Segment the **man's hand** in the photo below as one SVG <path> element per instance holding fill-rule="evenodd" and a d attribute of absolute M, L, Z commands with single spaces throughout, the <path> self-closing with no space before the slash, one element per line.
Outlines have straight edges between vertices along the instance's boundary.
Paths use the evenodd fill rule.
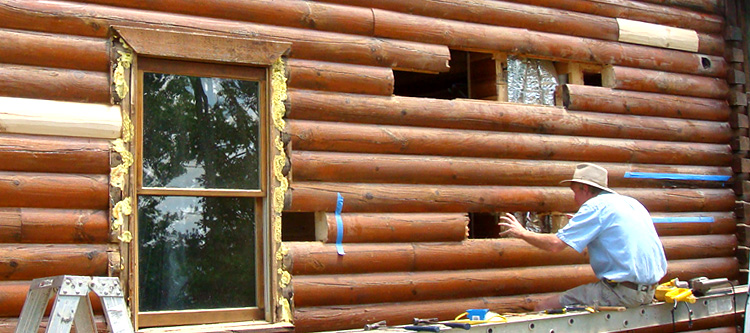
<path fill-rule="evenodd" d="M 501 222 L 497 225 L 508 228 L 504 231 L 499 233 L 499 236 L 502 237 L 506 236 L 516 238 L 522 238 L 523 233 L 528 232 L 521 224 L 516 218 L 515 216 L 507 212 L 505 216 L 500 217 Z"/>

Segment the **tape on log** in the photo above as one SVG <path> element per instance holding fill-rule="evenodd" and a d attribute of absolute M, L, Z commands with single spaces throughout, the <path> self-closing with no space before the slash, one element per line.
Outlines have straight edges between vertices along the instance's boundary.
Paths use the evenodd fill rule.
<path fill-rule="evenodd" d="M 722 175 L 709 175 L 687 174 L 656 173 L 634 172 L 626 172 L 624 176 L 626 178 L 633 178 L 656 179 L 686 180 L 718 181 L 728 181 L 730 178 L 730 176 Z"/>
<path fill-rule="evenodd" d="M 335 216 L 337 227 L 336 247 L 338 255 L 342 256 L 345 254 L 342 243 L 343 239 L 343 222 L 341 217 L 341 213 L 343 206 L 344 201 L 343 196 L 339 193 L 337 193 L 337 203 L 336 207 Z"/>
<path fill-rule="evenodd" d="M 714 217 L 701 217 L 695 216 L 697 217 L 652 217 L 652 221 L 655 223 L 696 223 L 694 222 L 710 223 L 714 222 Z"/>

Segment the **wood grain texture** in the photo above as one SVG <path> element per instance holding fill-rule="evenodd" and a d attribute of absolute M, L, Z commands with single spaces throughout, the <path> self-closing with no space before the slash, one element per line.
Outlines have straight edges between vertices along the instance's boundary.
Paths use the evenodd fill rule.
<path fill-rule="evenodd" d="M 109 184 L 107 175 L 52 174 L 44 173 L 34 173 L 0 172 L 0 197 L 4 198 L 0 203 L 0 207 L 23 207 L 46 208 L 81 209 L 98 209 L 103 210 L 108 209 L 109 199 Z"/>
<path fill-rule="evenodd" d="M 26 135 L 0 134 L 0 160 L 4 161 L 0 165 L 0 171 L 15 171 L 59 173 L 102 174 L 110 173 L 109 160 L 109 141 L 104 139 L 95 139 Z"/>

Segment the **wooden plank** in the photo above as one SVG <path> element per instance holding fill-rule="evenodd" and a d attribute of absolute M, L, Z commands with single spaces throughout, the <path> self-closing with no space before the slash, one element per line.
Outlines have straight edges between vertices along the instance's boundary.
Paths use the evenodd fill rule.
<path fill-rule="evenodd" d="M 517 160 L 478 158 L 467 158 L 444 156 L 430 156 L 391 154 L 372 154 L 306 151 L 295 150 L 291 155 L 291 163 L 295 171 L 294 176 L 295 181 L 341 182 L 352 183 L 392 183 L 415 184 L 533 186 L 558 186 L 560 181 L 569 179 L 578 162 L 541 160 Z M 730 167 L 716 167 L 640 164 L 598 163 L 609 171 L 609 185 L 615 187 L 646 188 L 682 187 L 703 188 L 725 187 L 727 182 L 710 182 L 699 180 L 676 180 L 633 178 L 625 178 L 627 172 L 664 173 L 691 175 L 734 176 Z"/>
<path fill-rule="evenodd" d="M 340 64 L 318 61 L 294 59 L 289 59 L 287 64 L 288 78 L 287 84 L 289 88 L 360 94 L 392 96 L 394 87 L 394 77 L 392 69 L 384 67 L 378 67 L 344 64 Z"/>
<path fill-rule="evenodd" d="M 291 186 L 292 204 L 285 207 L 285 211 L 296 212 L 335 211 L 338 193 L 344 197 L 345 203 L 343 208 L 345 212 L 492 212 L 514 211 L 557 212 L 575 212 L 578 207 L 574 202 L 569 189 L 564 187 L 492 186 L 424 185 L 394 184 L 361 184 L 339 183 L 294 182 Z M 652 212 L 724 211 L 728 211 L 734 208 L 735 195 L 732 189 L 618 189 L 618 192 L 638 199 Z M 439 196 L 440 200 L 434 200 Z"/>
<path fill-rule="evenodd" d="M 342 243 L 377 243 L 412 242 L 459 242 L 467 238 L 469 218 L 467 214 L 415 213 L 387 213 L 383 214 L 369 213 L 347 213 L 340 216 L 343 228 L 342 236 Z M 338 226 L 335 214 L 319 211 L 316 215 L 316 240 L 326 243 L 337 243 Z"/>
<path fill-rule="evenodd" d="M 539 133 L 617 138 L 716 143 L 728 143 L 733 135 L 729 125 L 725 123 L 680 119 L 648 117 L 587 112 L 567 112 L 561 108 L 513 103 L 482 102 L 474 100 L 428 100 L 421 98 L 395 96 L 388 97 L 337 94 L 291 89 L 288 92 L 289 118 L 298 119 L 391 125 L 534 133 Z"/>
<path fill-rule="evenodd" d="M 92 72 L 28 66 L 0 64 L 0 96 L 54 100 L 88 103 L 110 103 L 110 96 L 108 74 L 103 72 Z"/>
<path fill-rule="evenodd" d="M 629 43 L 680 50 L 691 52 L 698 52 L 699 48 L 699 40 L 697 32 L 693 30 L 670 27 L 663 25 L 637 21 L 620 18 L 616 19 L 619 29 L 619 41 Z"/>
<path fill-rule="evenodd" d="M 4 105 L 0 117 L 0 127 L 4 133 L 32 134 L 113 139 L 120 137 L 122 122 L 119 106 L 101 104 L 79 103 L 8 97 L 0 97 L 0 105 Z"/>
<path fill-rule="evenodd" d="M 287 130 L 296 149 L 306 150 L 370 153 L 403 154 L 520 159 L 537 159 L 608 162 L 725 166 L 732 161 L 730 144 L 717 144 L 655 141 L 535 134 L 408 127 L 402 126 L 369 125 L 299 120 L 294 119 L 287 122 Z"/>
<path fill-rule="evenodd" d="M 571 110 L 581 110 L 607 113 L 628 114 L 666 117 L 673 118 L 712 120 L 717 121 L 726 121 L 730 118 L 731 109 L 726 101 L 711 99 L 678 96 L 650 93 L 614 90 L 609 88 L 575 85 L 564 85 L 562 92 L 565 107 Z"/>

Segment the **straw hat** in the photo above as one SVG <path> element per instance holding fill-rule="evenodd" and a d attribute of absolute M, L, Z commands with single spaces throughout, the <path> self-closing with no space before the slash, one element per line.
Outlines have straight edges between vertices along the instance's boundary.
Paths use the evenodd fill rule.
<path fill-rule="evenodd" d="M 572 179 L 568 180 L 564 180 L 560 182 L 561 184 L 567 182 L 576 182 L 592 186 L 614 194 L 616 192 L 607 187 L 608 181 L 607 170 L 597 165 L 590 163 L 582 163 L 577 165 Z"/>

